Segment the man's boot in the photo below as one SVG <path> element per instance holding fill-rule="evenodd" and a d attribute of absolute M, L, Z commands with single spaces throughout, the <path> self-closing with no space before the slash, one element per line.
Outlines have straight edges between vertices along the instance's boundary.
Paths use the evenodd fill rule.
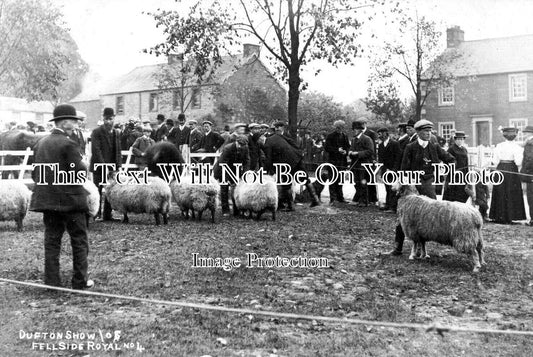
<path fill-rule="evenodd" d="M 395 247 L 392 251 L 387 254 L 391 255 L 396 256 L 402 255 L 403 244 L 405 237 L 405 235 L 402 229 L 400 224 L 399 223 L 396 227 L 395 238 Z"/>
<path fill-rule="evenodd" d="M 315 207 L 320 205 L 320 202 L 314 188 L 313 184 L 309 181 L 306 183 L 306 187 L 311 197 L 311 203 L 310 207 Z"/>

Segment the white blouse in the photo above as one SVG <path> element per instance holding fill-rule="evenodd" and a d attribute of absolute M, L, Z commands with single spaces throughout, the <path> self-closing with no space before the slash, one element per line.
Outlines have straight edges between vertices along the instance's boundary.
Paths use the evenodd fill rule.
<path fill-rule="evenodd" d="M 496 145 L 494 152 L 494 161 L 498 164 L 501 160 L 510 161 L 514 161 L 517 166 L 521 166 L 523 158 L 523 148 L 519 144 L 514 141 L 506 141 Z"/>

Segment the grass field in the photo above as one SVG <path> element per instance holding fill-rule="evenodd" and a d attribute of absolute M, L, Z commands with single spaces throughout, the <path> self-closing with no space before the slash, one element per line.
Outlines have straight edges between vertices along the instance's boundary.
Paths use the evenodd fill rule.
<path fill-rule="evenodd" d="M 217 215 L 217 223 L 185 221 L 174 208 L 168 226 L 155 226 L 151 215 L 131 215 L 129 224 L 95 222 L 90 229 L 90 277 L 96 281 L 95 291 L 165 300 L 177 300 L 272 311 L 400 322 L 433 323 L 480 328 L 533 330 L 533 229 L 528 226 L 487 224 L 484 229 L 487 265 L 477 274 L 471 274 L 472 266 L 466 257 L 446 247 L 428 244 L 429 261 L 408 261 L 409 242 L 402 257 L 391 257 L 383 254 L 391 249 L 396 216 L 373 207 L 362 208 L 347 206 L 298 207 L 296 212 L 279 213 L 277 222 L 271 222 L 268 214 L 259 222 Z M 0 283 L 0 356 L 323 356 L 533 356 L 533 343 L 530 338 L 464 333 L 446 333 L 442 335 L 432 332 L 252 316 L 58 293 Z M 24 233 L 17 233 L 13 222 L 0 222 L 0 241 L 2 245 L 1 277 L 26 281 L 41 281 L 43 265 L 43 228 L 41 215 L 32 212 L 26 217 Z M 291 257 L 303 255 L 327 258 L 331 268 L 238 268 L 228 271 L 218 268 L 191 268 L 193 252 L 205 257 L 244 257 L 249 252 L 264 257 Z M 32 343 L 60 343 L 49 338 L 29 339 L 19 337 L 21 332 L 96 332 L 96 342 L 111 341 L 105 333 L 120 331 L 119 351 L 32 351 Z M 64 284 L 70 286 L 71 269 L 70 246 L 65 235 L 61 263 Z M 62 342 L 88 342 L 80 337 Z M 123 343 L 134 343 L 134 348 L 125 349 Z M 141 353 L 136 348 L 138 343 L 145 349 Z"/>

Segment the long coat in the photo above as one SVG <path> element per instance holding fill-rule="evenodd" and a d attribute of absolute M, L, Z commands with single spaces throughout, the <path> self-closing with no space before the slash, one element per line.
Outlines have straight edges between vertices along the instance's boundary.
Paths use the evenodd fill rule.
<path fill-rule="evenodd" d="M 216 179 L 220 181 L 222 178 L 222 168 L 219 164 L 226 164 L 231 171 L 239 178 L 242 174 L 250 169 L 250 154 L 248 146 L 241 146 L 237 149 L 237 144 L 234 142 L 225 146 L 217 162 L 214 167 L 213 174 Z M 235 164 L 243 164 L 239 172 L 236 171 L 236 170 Z M 226 175 L 226 179 L 229 180 L 232 178 L 228 175 Z"/>
<path fill-rule="evenodd" d="M 209 153 L 213 153 L 217 151 L 222 145 L 224 143 L 224 139 L 221 136 L 221 135 L 213 131 L 210 131 L 209 133 L 203 136 L 201 141 L 200 144 L 200 148 L 204 150 L 205 152 Z"/>
<path fill-rule="evenodd" d="M 44 178 L 40 176 L 40 169 L 35 168 L 32 173 L 32 177 L 35 182 L 45 181 L 46 185 L 42 185 L 36 184 L 31 199 L 30 210 L 41 212 L 47 211 L 66 212 L 88 212 L 87 197 L 87 193 L 81 184 L 64 185 L 54 184 L 54 175 L 52 170 L 47 167 L 44 171 Z M 34 147 L 34 163 L 58 164 L 58 169 L 62 171 L 78 173 L 82 171 L 86 171 L 87 167 L 83 163 L 79 145 L 67 136 L 65 132 L 56 128 L 52 130 L 50 135 L 40 140 Z M 70 167 L 72 163 L 75 167 Z"/>
<path fill-rule="evenodd" d="M 94 171 L 94 163 L 115 163 L 117 170 L 121 165 L 122 161 L 120 139 L 120 133 L 114 128 L 111 133 L 106 131 L 103 125 L 93 130 L 91 137 L 91 150 L 92 152 L 90 166 L 91 171 Z"/>
<path fill-rule="evenodd" d="M 352 140 L 350 150 L 358 153 L 355 155 L 349 155 L 355 163 L 353 169 L 361 168 L 363 163 L 371 163 L 375 157 L 374 141 L 371 138 L 364 134 L 361 134 L 359 138 L 356 135 Z"/>
<path fill-rule="evenodd" d="M 387 170 L 396 171 L 399 169 L 401 161 L 402 156 L 400 155 L 402 154 L 399 142 L 390 138 L 386 148 L 382 142 L 378 146 L 378 159 L 380 163 L 383 163 L 383 171 Z"/>
<path fill-rule="evenodd" d="M 533 137 L 525 142 L 522 165 L 520 172 L 524 174 L 533 175 Z M 533 176 L 522 176 L 522 181 L 530 183 L 533 183 Z M 530 203 L 531 207 L 533 204 L 533 202 Z"/>
<path fill-rule="evenodd" d="M 469 196 L 466 191 L 466 184 L 454 185 L 449 185 L 450 178 L 448 175 L 444 189 L 443 200 L 451 201 L 466 202 Z M 468 153 L 467 148 L 461 147 L 454 143 L 449 147 L 448 151 L 456 160 L 456 171 L 460 171 L 465 174 L 469 171 L 468 164 Z"/>
<path fill-rule="evenodd" d="M 165 124 L 161 124 L 157 130 L 154 130 L 151 135 L 151 138 L 156 142 L 162 141 L 168 134 L 169 133 L 168 130 L 167 126 Z"/>
<path fill-rule="evenodd" d="M 197 152 L 201 147 L 201 143 L 203 136 L 203 134 L 197 129 L 195 129 L 190 131 L 188 142 L 190 149 L 191 152 Z"/>
<path fill-rule="evenodd" d="M 265 170 L 270 174 L 274 173 L 274 164 L 279 163 L 284 163 L 290 165 L 292 173 L 300 168 L 302 158 L 300 152 L 289 142 L 285 136 L 276 133 L 266 139 L 264 150 L 266 158 L 265 159 Z"/>
<path fill-rule="evenodd" d="M 170 131 L 167 136 L 167 140 L 179 147 L 181 145 L 188 144 L 191 131 L 190 127 L 186 126 L 181 130 L 180 131 L 179 126 L 174 126 Z"/>
<path fill-rule="evenodd" d="M 347 155 L 339 153 L 339 148 L 344 149 L 347 153 L 350 147 L 348 137 L 345 133 L 341 133 L 334 131 L 326 137 L 324 149 L 328 155 L 328 162 L 336 166 L 336 167 L 344 169 L 347 164 Z"/>

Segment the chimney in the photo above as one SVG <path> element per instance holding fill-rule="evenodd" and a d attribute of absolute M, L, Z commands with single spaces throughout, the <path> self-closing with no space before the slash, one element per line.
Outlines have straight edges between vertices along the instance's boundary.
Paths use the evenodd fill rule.
<path fill-rule="evenodd" d="M 181 54 L 168 54 L 167 59 L 169 65 L 175 64 L 180 62 L 183 61 L 183 53 L 179 53 Z"/>
<path fill-rule="evenodd" d="M 463 41 L 464 43 L 464 31 L 458 26 L 454 26 L 452 27 L 447 29 L 447 48 L 455 48 L 459 46 Z"/>
<path fill-rule="evenodd" d="M 244 44 L 243 45 L 243 58 L 247 58 L 253 54 L 255 54 L 258 58 L 260 54 L 260 46 L 258 45 L 246 43 Z"/>

